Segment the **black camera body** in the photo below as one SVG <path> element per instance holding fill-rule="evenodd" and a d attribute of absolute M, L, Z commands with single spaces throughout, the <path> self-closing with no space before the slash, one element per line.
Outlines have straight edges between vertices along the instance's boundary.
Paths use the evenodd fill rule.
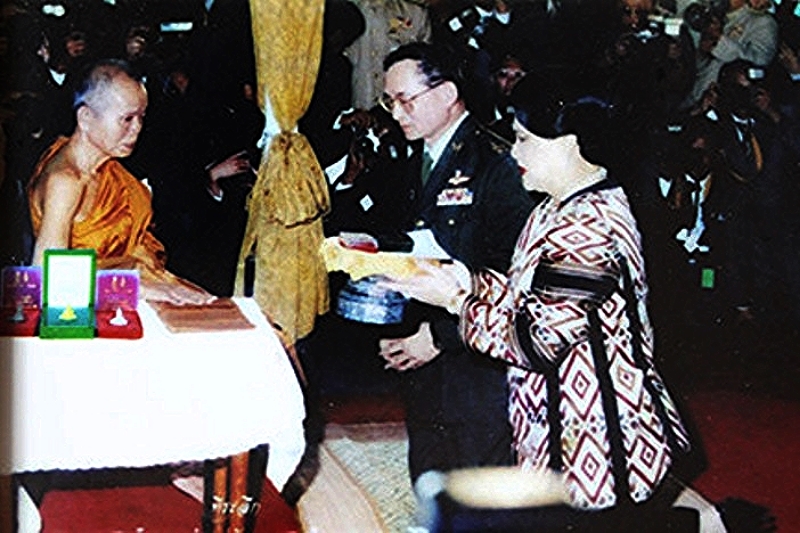
<path fill-rule="evenodd" d="M 711 23 L 715 16 L 715 11 L 707 4 L 696 2 L 687 6 L 685 10 L 684 9 L 683 19 L 687 26 L 698 33 L 702 33 Z"/>
<path fill-rule="evenodd" d="M 353 134 L 353 138 L 351 142 L 351 145 L 354 155 L 364 157 L 372 156 L 376 154 L 376 148 L 374 143 L 368 134 L 370 130 L 356 125 L 351 125 L 351 129 Z"/>

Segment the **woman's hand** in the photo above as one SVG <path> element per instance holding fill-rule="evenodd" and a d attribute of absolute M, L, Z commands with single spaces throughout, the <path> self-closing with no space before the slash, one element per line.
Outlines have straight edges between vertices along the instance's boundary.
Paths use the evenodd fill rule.
<path fill-rule="evenodd" d="M 420 261 L 419 263 L 422 273 L 408 278 L 396 278 L 380 283 L 391 289 L 402 293 L 406 296 L 432 305 L 445 308 L 452 312 L 457 312 L 455 300 L 468 294 L 471 290 L 471 275 L 468 269 L 463 263 L 456 261 L 450 264 L 434 263 Z"/>

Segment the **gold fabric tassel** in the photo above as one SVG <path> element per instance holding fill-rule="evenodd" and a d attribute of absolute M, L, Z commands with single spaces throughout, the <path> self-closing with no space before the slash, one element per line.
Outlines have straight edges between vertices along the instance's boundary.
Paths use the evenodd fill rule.
<path fill-rule="evenodd" d="M 240 296 L 244 291 L 244 262 L 251 252 L 255 254 L 254 298 L 279 331 L 286 343 L 291 344 L 310 333 L 314 326 L 316 316 L 329 310 L 327 275 L 319 249 L 323 239 L 322 218 L 330 209 L 330 200 L 323 172 L 306 138 L 293 130 L 309 105 L 315 84 L 320 60 L 324 0 L 288 2 L 281 0 L 251 0 L 250 4 L 257 69 L 259 102 L 264 108 L 267 94 L 281 133 L 273 138 L 262 162 L 248 203 L 249 215 L 237 271 L 235 290 Z"/>

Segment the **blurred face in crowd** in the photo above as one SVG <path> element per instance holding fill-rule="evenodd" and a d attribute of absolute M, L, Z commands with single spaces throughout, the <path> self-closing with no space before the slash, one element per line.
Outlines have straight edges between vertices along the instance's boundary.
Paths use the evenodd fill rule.
<path fill-rule="evenodd" d="M 81 31 L 74 31 L 67 36 L 64 42 L 66 50 L 69 56 L 73 58 L 83 56 L 86 52 L 87 44 L 85 36 Z"/>
<path fill-rule="evenodd" d="M 688 148 L 688 152 L 685 158 L 686 162 L 686 172 L 698 179 L 704 178 L 710 168 L 711 157 L 708 139 L 702 135 L 696 135 Z"/>
<path fill-rule="evenodd" d="M 122 74 L 116 76 L 112 83 L 104 89 L 99 90 L 88 102 L 78 109 L 78 117 L 79 125 L 86 135 L 90 143 L 107 156 L 116 158 L 129 156 L 133 150 L 142 127 L 147 101 L 147 95 L 142 84 Z"/>
<path fill-rule="evenodd" d="M 144 37 L 139 35 L 129 36 L 126 42 L 126 53 L 129 60 L 137 59 L 144 55 L 146 47 L 146 41 Z"/>
<path fill-rule="evenodd" d="M 653 9 L 653 5 L 652 0 L 622 0 L 620 4 L 621 16 L 621 23 L 628 31 L 639 31 L 645 28 L 648 23 L 648 17 L 651 13 Z"/>
<path fill-rule="evenodd" d="M 745 72 L 737 72 L 730 80 L 725 83 L 721 89 L 727 106 L 732 112 L 741 117 L 747 117 L 751 115 L 754 92 L 755 88 Z"/>
<path fill-rule="evenodd" d="M 423 139 L 428 145 L 440 138 L 452 123 L 454 111 L 458 98 L 457 90 L 454 84 L 446 81 L 429 84 L 427 79 L 420 69 L 418 61 L 407 59 L 398 62 L 390 67 L 385 75 L 384 92 L 381 104 L 399 124 L 407 140 Z"/>
<path fill-rule="evenodd" d="M 752 8 L 756 10 L 764 10 L 770 7 L 772 3 L 772 0 L 747 0 L 748 5 Z"/>
<path fill-rule="evenodd" d="M 504 96 L 508 97 L 511 93 L 513 89 L 517 84 L 526 74 L 520 62 L 514 58 L 510 57 L 505 59 L 502 66 L 495 75 L 497 86 L 500 93 Z"/>

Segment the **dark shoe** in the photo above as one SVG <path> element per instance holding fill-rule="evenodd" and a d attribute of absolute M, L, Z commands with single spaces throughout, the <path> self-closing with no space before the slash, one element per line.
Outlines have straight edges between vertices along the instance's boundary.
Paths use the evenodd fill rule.
<path fill-rule="evenodd" d="M 749 501 L 737 498 L 728 498 L 715 505 L 719 513 L 726 528 L 729 533 L 771 533 L 777 531 L 776 519 L 769 509 Z"/>

